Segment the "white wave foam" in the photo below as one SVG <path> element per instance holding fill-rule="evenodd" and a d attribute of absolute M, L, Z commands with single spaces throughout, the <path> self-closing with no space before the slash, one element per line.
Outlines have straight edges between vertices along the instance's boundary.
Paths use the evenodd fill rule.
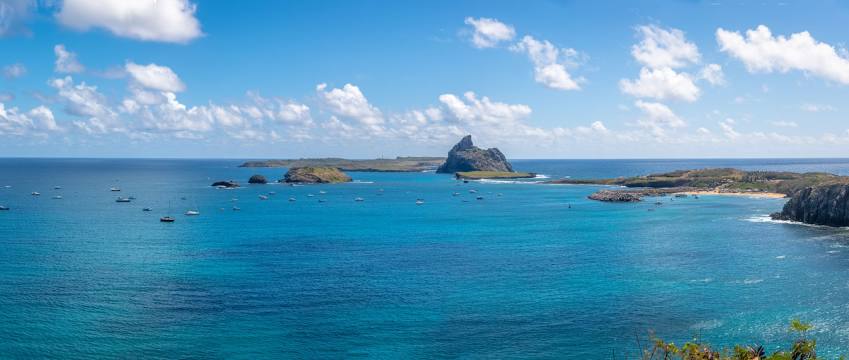
<path fill-rule="evenodd" d="M 723 322 L 717 319 L 711 319 L 713 320 L 708 320 L 702 321 L 692 325 L 690 328 L 694 330 L 708 330 L 717 328 L 723 325 Z"/>

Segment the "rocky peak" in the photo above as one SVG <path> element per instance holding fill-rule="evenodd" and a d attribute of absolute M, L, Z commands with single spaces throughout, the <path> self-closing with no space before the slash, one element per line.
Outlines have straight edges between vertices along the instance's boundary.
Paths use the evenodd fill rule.
<path fill-rule="evenodd" d="M 471 171 L 484 171 L 513 172 L 512 167 L 505 157 L 497 148 L 483 149 L 474 146 L 471 135 L 465 135 L 449 152 L 446 161 L 437 170 L 438 173 L 451 173 Z"/>

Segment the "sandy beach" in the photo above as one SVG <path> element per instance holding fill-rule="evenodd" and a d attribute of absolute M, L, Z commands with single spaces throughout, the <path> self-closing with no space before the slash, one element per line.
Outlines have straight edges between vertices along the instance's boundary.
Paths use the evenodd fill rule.
<path fill-rule="evenodd" d="M 695 191 L 681 192 L 688 195 L 710 195 L 733 196 L 743 196 L 747 197 L 768 198 L 784 198 L 787 196 L 785 194 L 769 192 L 722 192 L 715 190 L 706 190 L 702 191 Z"/>

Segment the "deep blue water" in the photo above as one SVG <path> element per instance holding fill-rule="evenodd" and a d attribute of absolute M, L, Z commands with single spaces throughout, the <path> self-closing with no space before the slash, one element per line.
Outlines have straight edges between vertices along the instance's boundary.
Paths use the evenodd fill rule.
<path fill-rule="evenodd" d="M 351 173 L 356 183 L 294 187 L 280 185 L 248 186 L 230 191 L 208 187 L 213 180 L 236 179 L 244 183 L 254 172 L 280 179 L 285 169 L 241 169 L 237 160 L 0 159 L 0 202 L 13 210 L 0 212 L 0 358 L 329 358 L 352 357 L 383 358 L 604 358 L 635 350 L 634 336 L 651 331 L 680 343 L 696 335 L 712 344 L 767 343 L 769 349 L 789 343 L 788 322 L 795 317 L 814 323 L 821 354 L 849 353 L 849 231 L 763 221 L 765 214 L 779 210 L 785 200 L 710 196 L 693 199 L 664 198 L 655 212 L 653 201 L 636 204 L 605 204 L 584 199 L 598 187 L 517 183 L 458 183 L 448 176 L 431 173 Z M 726 166 L 753 169 L 849 173 L 849 159 L 759 160 L 517 160 L 514 167 L 555 177 L 585 178 L 638 175 L 667 170 Z M 137 197 L 133 203 L 115 203 L 117 195 Z M 176 223 L 159 223 L 159 216 L 174 214 Z M 202 215 L 190 218 L 181 214 L 193 207 Z M 264 202 L 257 197 L 270 191 L 278 193 Z"/>

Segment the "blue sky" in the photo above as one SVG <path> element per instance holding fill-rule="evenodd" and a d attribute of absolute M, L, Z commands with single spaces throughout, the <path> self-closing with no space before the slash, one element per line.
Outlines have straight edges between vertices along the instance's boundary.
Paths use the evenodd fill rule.
<path fill-rule="evenodd" d="M 514 158 L 830 157 L 845 157 L 849 146 L 846 97 L 849 84 L 849 56 L 846 51 L 849 3 L 834 1 L 533 1 L 462 1 L 397 2 L 377 1 L 250 1 L 240 2 L 169 0 L 72 0 L 58 1 L 0 0 L 0 156 L 175 157 L 264 157 L 441 155 L 466 132 L 483 146 L 497 146 Z"/>

